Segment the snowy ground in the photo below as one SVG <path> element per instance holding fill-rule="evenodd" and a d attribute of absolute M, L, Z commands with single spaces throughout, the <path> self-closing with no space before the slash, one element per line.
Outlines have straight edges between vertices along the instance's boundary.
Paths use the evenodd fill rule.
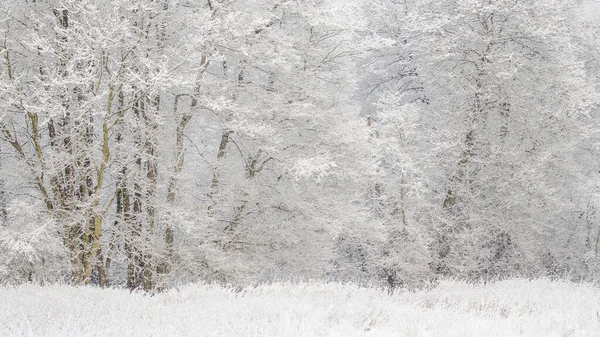
<path fill-rule="evenodd" d="M 375 290 L 335 284 L 277 284 L 248 289 L 241 292 L 203 285 L 189 286 L 160 295 L 149 296 L 124 290 L 85 288 L 73 288 L 68 286 L 0 288 L 0 336 L 46 336 L 50 337 L 119 336 L 226 336 L 230 337 L 263 336 L 338 336 L 342 337 L 363 336 L 421 336 L 458 337 L 479 336 L 600 337 L 600 287 L 542 280 L 531 281 L 513 280 L 478 286 L 452 282 L 444 282 L 434 289 L 415 293 L 402 292 L 391 295 Z"/>

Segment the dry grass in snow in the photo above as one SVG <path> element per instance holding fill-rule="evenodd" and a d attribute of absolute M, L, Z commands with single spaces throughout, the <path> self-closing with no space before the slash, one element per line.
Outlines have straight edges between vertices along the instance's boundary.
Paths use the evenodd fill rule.
<path fill-rule="evenodd" d="M 600 288 L 590 285 L 544 280 L 510 280 L 483 285 L 470 285 L 458 282 L 443 282 L 433 289 L 416 292 L 398 292 L 391 295 L 383 291 L 347 285 L 318 283 L 290 284 L 282 283 L 249 288 L 240 292 L 211 285 L 194 285 L 152 296 L 115 289 L 77 288 L 66 286 L 39 287 L 30 285 L 0 288 L 0 336 L 46 336 L 50 337 L 125 336 L 221 336 L 233 337 L 336 336 L 345 337 L 360 336 L 495 337 L 525 336 L 548 337 L 600 337 Z"/>

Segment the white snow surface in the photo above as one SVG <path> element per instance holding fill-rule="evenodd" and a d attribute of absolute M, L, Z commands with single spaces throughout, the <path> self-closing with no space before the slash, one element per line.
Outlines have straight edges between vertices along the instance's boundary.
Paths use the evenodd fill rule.
<path fill-rule="evenodd" d="M 400 291 L 390 295 L 384 291 L 331 283 L 279 283 L 248 288 L 241 291 L 209 285 L 191 285 L 152 296 L 120 289 L 101 289 L 90 287 L 49 286 L 45 287 L 29 285 L 0 288 L 0 336 L 47 336 L 51 337 L 76 336 L 225 336 L 229 337 L 264 336 L 337 336 L 342 337 L 365 336 L 425 336 L 455 337 L 481 336 L 600 337 L 600 288 L 589 284 L 578 284 L 545 280 L 510 280 L 482 285 L 471 285 L 459 282 L 445 281 L 431 289 L 416 292 Z"/>

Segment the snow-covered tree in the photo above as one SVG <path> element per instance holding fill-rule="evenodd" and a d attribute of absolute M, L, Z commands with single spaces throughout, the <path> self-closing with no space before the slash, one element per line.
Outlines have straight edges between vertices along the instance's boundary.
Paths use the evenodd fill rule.
<path fill-rule="evenodd" d="M 564 156 L 573 151 L 579 143 L 585 117 L 597 100 L 591 74 L 585 70 L 579 4 L 571 1 L 524 2 L 471 0 L 465 1 L 417 1 L 406 6 L 405 28 L 410 58 L 427 99 L 422 117 L 437 134 L 430 142 L 437 145 L 438 159 L 447 177 L 439 200 L 441 208 L 432 249 L 437 256 L 436 271 L 445 274 L 475 277 L 543 269 L 543 256 L 559 254 L 556 236 L 572 219 L 565 218 L 574 204 L 565 193 L 559 177 L 565 177 L 577 167 Z"/>

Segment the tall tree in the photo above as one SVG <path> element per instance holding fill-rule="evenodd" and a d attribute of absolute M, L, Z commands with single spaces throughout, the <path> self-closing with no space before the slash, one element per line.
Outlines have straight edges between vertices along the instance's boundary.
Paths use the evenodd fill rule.
<path fill-rule="evenodd" d="M 440 225 L 436 229 L 437 272 L 455 275 L 476 276 L 540 267 L 542 255 L 556 248 L 539 242 L 552 242 L 553 235 L 566 225 L 559 215 L 569 211 L 569 202 L 558 190 L 556 176 L 567 174 L 573 167 L 561 158 L 565 148 L 572 149 L 576 141 L 571 136 L 581 131 L 581 119 L 597 101 L 590 74 L 585 71 L 582 59 L 584 51 L 580 35 L 579 4 L 569 1 L 533 2 L 483 1 L 421 1 L 410 6 L 406 22 L 412 38 L 408 40 L 429 103 L 426 107 L 430 114 L 431 125 L 438 130 L 440 138 L 435 143 L 445 144 L 441 159 L 445 164 L 447 179 L 441 201 Z"/>

